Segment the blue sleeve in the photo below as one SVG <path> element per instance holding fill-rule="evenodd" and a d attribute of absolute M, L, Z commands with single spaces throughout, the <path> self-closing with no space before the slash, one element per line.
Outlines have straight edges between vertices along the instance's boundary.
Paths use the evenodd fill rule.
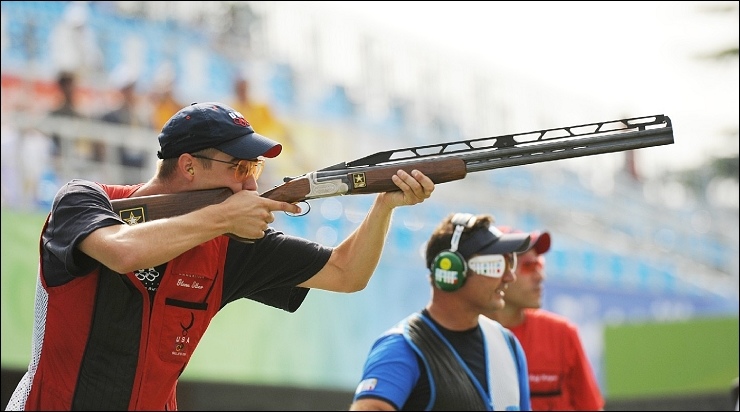
<path fill-rule="evenodd" d="M 364 398 L 374 398 L 383 400 L 389 403 L 399 410 L 403 407 L 416 384 L 420 373 L 416 355 L 401 333 L 389 333 L 382 336 L 374 343 L 366 360 L 363 371 L 362 378 L 355 392 L 354 401 Z"/>
<path fill-rule="evenodd" d="M 514 334 L 509 332 L 515 345 L 514 349 L 516 353 L 518 376 L 520 392 L 520 410 L 525 411 L 531 411 L 530 391 L 529 382 L 527 361 L 525 353 L 520 343 Z"/>

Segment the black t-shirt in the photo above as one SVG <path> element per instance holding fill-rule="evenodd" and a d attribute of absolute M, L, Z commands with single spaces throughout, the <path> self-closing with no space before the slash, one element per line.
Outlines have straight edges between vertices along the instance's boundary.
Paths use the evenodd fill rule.
<path fill-rule="evenodd" d="M 308 240 L 288 235 L 270 228 L 265 232 L 265 237 L 253 243 L 245 243 L 230 239 L 226 257 L 221 307 L 240 298 L 247 298 L 291 312 L 298 309 L 309 290 L 295 286 L 309 279 L 325 265 L 333 249 Z M 65 284 L 76 277 L 87 275 L 101 264 L 80 251 L 77 247 L 84 238 L 97 229 L 118 224 L 126 224 L 112 209 L 109 198 L 98 184 L 83 180 L 72 180 L 60 189 L 54 200 L 48 224 L 42 234 L 42 272 L 48 285 L 53 287 Z M 153 294 L 164 272 L 164 265 L 153 268 L 145 268 L 136 272 L 137 276 Z"/>

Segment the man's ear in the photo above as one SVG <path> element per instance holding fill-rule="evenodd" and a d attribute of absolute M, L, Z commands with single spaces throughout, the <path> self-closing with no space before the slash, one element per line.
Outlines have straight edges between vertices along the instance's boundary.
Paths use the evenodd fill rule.
<path fill-rule="evenodd" d="M 190 176 L 194 176 L 193 157 L 188 154 L 184 154 L 179 158 L 178 165 L 178 169 L 185 173 L 189 174 Z"/>

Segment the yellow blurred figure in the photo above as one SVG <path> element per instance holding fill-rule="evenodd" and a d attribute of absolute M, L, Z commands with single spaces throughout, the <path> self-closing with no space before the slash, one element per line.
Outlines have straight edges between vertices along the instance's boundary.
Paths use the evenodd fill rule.
<path fill-rule="evenodd" d="M 153 99 L 152 116 L 151 122 L 155 130 L 161 130 L 164 125 L 169 119 L 173 115 L 184 106 L 176 100 L 173 95 L 171 89 L 167 89 L 155 95 Z"/>
<path fill-rule="evenodd" d="M 290 130 L 282 121 L 275 116 L 269 104 L 265 102 L 253 100 L 250 91 L 250 83 L 245 77 L 237 76 L 234 81 L 233 99 L 230 104 L 232 108 L 241 113 L 257 133 L 271 138 L 283 144 L 283 151 L 291 156 L 296 149 L 297 142 L 293 142 Z M 302 173 L 306 167 L 303 159 L 297 160 L 291 158 L 290 162 L 279 161 L 273 162 L 270 169 L 266 171 L 267 175 L 264 180 L 277 182 L 283 177 Z"/>
<path fill-rule="evenodd" d="M 152 104 L 151 113 L 151 126 L 159 132 L 167 121 L 184 106 L 175 96 L 175 82 L 176 78 L 174 69 L 171 64 L 166 63 L 159 68 L 154 83 L 154 91 L 151 97 Z"/>
<path fill-rule="evenodd" d="M 240 77 L 234 81 L 234 101 L 231 102 L 231 107 L 239 111 L 258 133 L 273 138 L 283 144 L 287 134 L 287 129 L 274 115 L 270 106 L 266 103 L 253 101 L 250 96 L 250 85 L 247 79 Z"/>

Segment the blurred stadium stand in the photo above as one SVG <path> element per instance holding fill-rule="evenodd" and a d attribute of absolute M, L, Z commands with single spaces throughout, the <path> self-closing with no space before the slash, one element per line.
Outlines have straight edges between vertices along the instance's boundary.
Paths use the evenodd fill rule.
<path fill-rule="evenodd" d="M 141 2 L 89 2 L 90 22 L 104 56 L 103 75 L 80 79 L 81 108 L 92 118 L 107 109 L 114 90 L 106 76 L 122 63 L 134 64 L 140 72 L 139 95 L 146 101 L 159 68 L 169 62 L 175 67 L 177 92 L 181 101 L 229 100 L 233 72 L 245 71 L 263 88 L 259 91 L 293 130 L 296 157 L 319 168 L 387 149 L 561 126 L 554 118 L 575 118 L 581 121 L 617 119 L 612 108 L 598 107 L 483 68 L 445 66 L 431 51 L 372 33 L 351 22 L 340 22 L 279 2 L 232 2 L 228 9 L 249 17 L 248 42 L 232 33 L 239 25 L 232 22 L 217 32 L 202 8 L 191 14 L 163 13 L 162 8 L 186 7 L 177 1 L 148 6 Z M 599 168 L 622 161 L 619 153 L 584 168 L 565 161 L 504 169 L 469 176 L 463 181 L 441 185 L 429 205 L 417 214 L 398 210 L 379 272 L 419 272 L 419 247 L 431 227 L 446 214 L 458 210 L 493 213 L 499 223 L 529 229 L 548 229 L 554 234 L 545 307 L 568 316 L 581 326 L 614 322 L 649 321 L 738 315 L 738 213 L 697 200 L 670 207 L 660 196 L 662 181 L 635 182 L 618 166 L 612 168 L 606 192 L 588 180 Z M 76 177 L 116 183 L 124 174 L 123 166 L 110 161 L 96 162 L 76 157 L 76 143 L 81 137 L 103 142 L 111 157 L 119 145 L 146 150 L 152 155 L 139 171 L 142 181 L 154 173 L 157 130 L 127 127 L 88 120 L 48 117 L 56 101 L 54 81 L 56 75 L 47 40 L 70 2 L 31 2 L 2 2 L 2 124 L 20 131 L 35 129 L 59 139 L 59 152 L 53 166 L 53 182 L 61 183 Z M 301 220 L 287 222 L 285 231 L 331 242 L 344 236 L 356 222 L 353 210 L 366 210 L 368 198 L 344 198 L 338 216 L 327 221 L 327 212 L 315 211 Z M 330 402 L 250 406 L 267 410 L 340 409 L 348 405 L 352 387 L 352 378 L 333 381 L 340 388 Z M 277 184 L 280 178 L 306 172 L 285 160 L 265 176 Z M 601 341 L 585 335 L 589 356 L 598 372 L 601 365 Z M 191 387 L 181 402 L 186 410 L 203 408 Z M 688 404 L 671 397 L 647 408 L 671 409 Z M 3 208 L 27 208 L 29 203 L 3 197 Z M 3 401 L 7 402 L 8 371 L 3 363 Z M 570 306 L 563 302 L 601 302 L 596 307 Z M 447 77 L 458 79 L 457 93 L 450 93 Z M 393 321 L 409 307 L 401 307 L 387 317 Z M 44 213 L 49 202 L 33 205 Z M 142 48 L 133 57 L 130 45 Z M 338 38 L 347 44 L 329 45 Z M 630 403 L 619 404 L 619 408 L 630 409 Z M 330 203 L 315 202 L 316 209 Z M 219 409 L 232 409 L 225 402 Z M 284 392 L 275 399 L 287 399 Z"/>

